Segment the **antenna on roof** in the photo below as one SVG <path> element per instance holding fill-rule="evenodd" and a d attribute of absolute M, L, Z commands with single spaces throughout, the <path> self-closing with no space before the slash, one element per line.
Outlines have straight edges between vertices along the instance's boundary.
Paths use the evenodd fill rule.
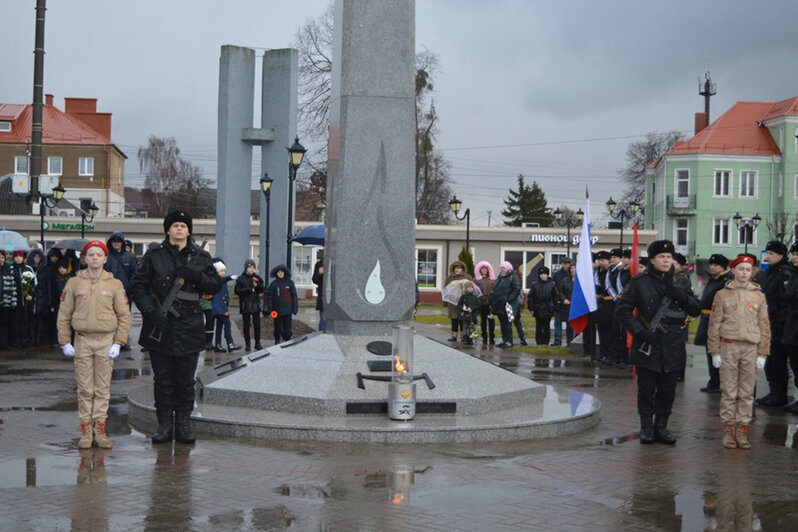
<path fill-rule="evenodd" d="M 710 124 L 710 98 L 717 94 L 717 85 L 712 81 L 709 70 L 705 74 L 705 80 L 702 82 L 699 78 L 699 95 L 704 96 L 705 102 L 705 106 L 706 124 Z"/>

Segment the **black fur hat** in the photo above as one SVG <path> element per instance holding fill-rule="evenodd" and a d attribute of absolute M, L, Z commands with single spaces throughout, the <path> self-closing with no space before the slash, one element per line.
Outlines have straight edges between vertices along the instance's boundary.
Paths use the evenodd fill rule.
<path fill-rule="evenodd" d="M 668 240 L 659 240 L 653 242 L 648 246 L 647 250 L 647 254 L 650 259 L 661 253 L 668 253 L 672 254 L 675 252 L 673 243 Z"/>

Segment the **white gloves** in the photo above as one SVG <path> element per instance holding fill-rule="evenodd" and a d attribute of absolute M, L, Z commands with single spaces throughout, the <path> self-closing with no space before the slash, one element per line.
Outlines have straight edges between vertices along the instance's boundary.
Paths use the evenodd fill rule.
<path fill-rule="evenodd" d="M 62 348 L 63 355 L 69 357 L 73 357 L 75 354 L 75 350 L 71 343 L 66 343 Z"/>
<path fill-rule="evenodd" d="M 115 343 L 114 343 L 109 350 L 108 356 L 112 359 L 114 359 L 120 354 L 120 350 L 121 346 L 119 344 Z"/>
<path fill-rule="evenodd" d="M 764 369 L 766 361 L 766 357 L 762 356 L 758 356 L 756 361 L 756 365 L 757 369 Z"/>
<path fill-rule="evenodd" d="M 722 364 L 722 360 L 720 355 L 716 355 L 712 356 L 712 365 L 716 368 L 720 368 Z"/>

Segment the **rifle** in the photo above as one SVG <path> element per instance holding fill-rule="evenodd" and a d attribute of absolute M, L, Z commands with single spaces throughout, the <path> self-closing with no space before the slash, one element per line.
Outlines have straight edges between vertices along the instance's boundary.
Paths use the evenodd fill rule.
<path fill-rule="evenodd" d="M 177 319 L 181 317 L 178 311 L 173 308 L 174 301 L 177 299 L 178 294 L 182 288 L 185 282 L 184 278 L 177 277 L 174 281 L 173 285 L 169 293 L 162 303 L 161 312 L 164 317 L 170 314 Z M 209 240 L 205 239 L 198 250 L 202 251 Z M 192 260 L 196 255 L 193 255 L 187 262 L 187 265 L 190 265 Z"/>
<path fill-rule="evenodd" d="M 656 332 L 658 330 L 664 333 L 668 331 L 660 324 L 665 311 L 672 301 L 670 297 L 664 296 L 661 302 L 661 304 L 651 321 L 648 325 L 648 329 Z M 652 344 L 648 342 L 643 342 L 639 348 L 639 352 L 647 356 L 651 356 Z M 640 316 L 642 322 L 645 326 L 645 320 Z"/>

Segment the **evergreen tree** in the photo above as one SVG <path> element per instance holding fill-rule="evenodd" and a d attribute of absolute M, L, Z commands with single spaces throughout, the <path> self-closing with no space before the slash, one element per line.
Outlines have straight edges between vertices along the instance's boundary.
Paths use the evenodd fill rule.
<path fill-rule="evenodd" d="M 465 244 L 458 255 L 458 260 L 464 263 L 466 267 L 466 271 L 473 279 L 474 275 L 474 267 L 475 269 L 474 261 L 472 255 L 469 250 L 466 249 Z"/>
<path fill-rule="evenodd" d="M 546 195 L 534 180 L 531 186 L 525 184 L 523 174 L 518 175 L 518 190 L 509 190 L 509 196 L 504 201 L 506 209 L 501 212 L 505 219 L 505 226 L 521 227 L 523 222 L 531 222 L 538 223 L 542 227 L 548 227 L 552 226 L 554 218 L 547 206 Z"/>

